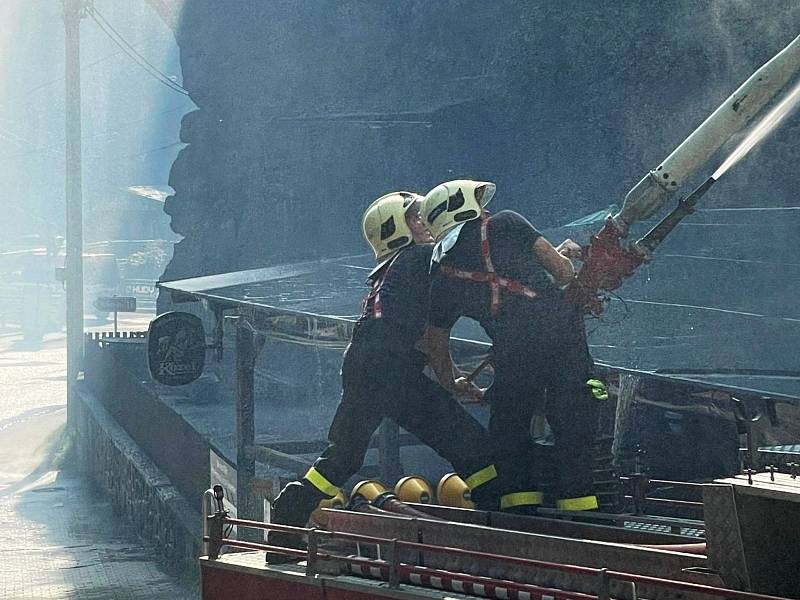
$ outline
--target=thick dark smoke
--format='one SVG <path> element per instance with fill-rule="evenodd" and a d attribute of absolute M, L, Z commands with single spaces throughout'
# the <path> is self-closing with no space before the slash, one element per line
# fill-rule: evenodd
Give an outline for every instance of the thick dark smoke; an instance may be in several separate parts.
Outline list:
<path fill-rule="evenodd" d="M 186 236 L 168 273 L 171 278 L 303 258 L 358 252 L 362 247 L 355 217 L 371 199 L 392 188 L 426 189 L 444 179 L 465 175 L 498 181 L 497 207 L 517 207 L 541 227 L 556 226 L 620 200 L 628 188 L 670 151 L 755 69 L 792 38 L 790 23 L 800 23 L 800 10 L 790 3 L 772 4 L 760 15 L 755 8 L 734 3 L 641 3 L 633 7 L 613 4 L 559 3 L 406 2 L 400 5 L 363 2 L 311 3 L 240 3 L 235 11 L 204 0 L 185 0 L 177 31 L 186 85 L 200 109 L 183 119 L 182 140 L 188 143 L 173 167 L 171 179 L 177 194 L 166 202 L 174 230 Z M 786 168 L 798 150 L 784 148 L 792 133 L 789 125 L 760 160 L 741 168 L 741 183 L 732 182 L 723 201 L 718 192 L 708 200 L 711 205 L 746 206 L 769 185 L 771 205 L 793 204 Z"/>

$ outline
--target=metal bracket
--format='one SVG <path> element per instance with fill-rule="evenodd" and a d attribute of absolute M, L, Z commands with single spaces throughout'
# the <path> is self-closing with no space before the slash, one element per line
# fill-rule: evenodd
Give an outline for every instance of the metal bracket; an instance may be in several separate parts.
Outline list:
<path fill-rule="evenodd" d="M 307 549 L 308 553 L 306 571 L 306 576 L 313 578 L 318 574 L 318 551 L 320 539 L 320 530 L 314 528 L 308 533 Z"/>
<path fill-rule="evenodd" d="M 398 543 L 397 538 L 393 538 L 387 547 L 386 558 L 389 568 L 389 587 L 392 589 L 398 589 L 400 585 L 400 574 L 399 570 L 400 566 Z"/>

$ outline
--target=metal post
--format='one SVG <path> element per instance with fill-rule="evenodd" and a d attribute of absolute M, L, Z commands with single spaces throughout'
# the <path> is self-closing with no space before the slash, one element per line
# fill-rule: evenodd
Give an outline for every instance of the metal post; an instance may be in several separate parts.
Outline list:
<path fill-rule="evenodd" d="M 631 483 L 633 487 L 632 492 L 634 515 L 640 515 L 645 514 L 646 497 L 649 484 L 649 479 L 645 474 L 638 472 L 631 475 Z"/>
<path fill-rule="evenodd" d="M 209 556 L 210 554 L 211 543 L 210 518 L 215 511 L 215 503 L 213 490 L 208 489 L 203 493 L 201 507 L 202 530 L 203 534 L 202 555 Z M 209 537 L 208 541 L 205 540 Z"/>
<path fill-rule="evenodd" d="M 398 589 L 400 585 L 400 559 L 399 550 L 396 538 L 393 538 L 387 548 L 387 555 L 386 559 L 389 565 L 389 587 L 392 589 Z"/>
<path fill-rule="evenodd" d="M 381 480 L 391 487 L 396 480 L 402 475 L 402 466 L 400 460 L 400 447 L 399 426 L 393 421 L 385 418 L 379 430 L 379 463 Z"/>
<path fill-rule="evenodd" d="M 308 555 L 306 569 L 306 577 L 315 577 L 318 573 L 318 551 L 320 539 L 320 531 L 315 528 L 308 534 L 308 547 L 307 545 Z"/>
<path fill-rule="evenodd" d="M 67 425 L 72 428 L 75 424 L 75 387 L 78 375 L 83 365 L 83 280 L 82 257 L 83 248 L 82 221 L 81 124 L 80 53 L 80 23 L 84 6 L 84 0 L 64 0 L 65 44 L 65 124 L 66 172 L 65 193 L 66 215 L 66 258 L 65 265 L 66 287 L 67 385 Z"/>
<path fill-rule="evenodd" d="M 252 482 L 255 475 L 255 456 L 248 448 L 254 446 L 255 436 L 254 391 L 254 374 L 255 362 L 258 351 L 258 342 L 256 333 L 244 318 L 240 317 L 237 324 L 236 335 L 236 362 L 237 458 L 236 462 L 237 476 L 237 518 L 261 521 L 263 517 L 263 511 L 251 489 Z M 259 541 L 259 532 L 251 529 L 240 528 L 240 539 L 247 541 Z"/>
<path fill-rule="evenodd" d="M 208 548 L 208 557 L 214 560 L 219 558 L 222 545 L 222 541 L 224 537 L 224 524 L 225 514 L 217 512 L 213 515 L 207 517 L 209 535 Z"/>
<path fill-rule="evenodd" d="M 626 442 L 630 443 L 629 434 L 632 424 L 633 411 L 635 410 L 636 394 L 639 387 L 640 379 L 637 375 L 623 374 L 619 374 L 619 388 L 615 412 L 614 433 L 614 438 L 612 444 L 613 465 L 619 465 L 621 452 Z"/>
<path fill-rule="evenodd" d="M 603 568 L 598 571 L 598 585 L 597 596 L 598 600 L 610 600 L 610 579 L 608 575 L 608 569 Z"/>

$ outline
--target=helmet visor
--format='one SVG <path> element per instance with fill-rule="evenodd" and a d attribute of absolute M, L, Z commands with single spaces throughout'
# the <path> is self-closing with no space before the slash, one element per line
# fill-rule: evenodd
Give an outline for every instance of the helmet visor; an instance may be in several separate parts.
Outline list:
<path fill-rule="evenodd" d="M 485 183 L 475 188 L 475 199 L 481 207 L 485 207 L 492 199 L 496 190 L 496 185 L 492 183 Z"/>
<path fill-rule="evenodd" d="M 403 206 L 406 217 L 410 219 L 417 219 L 421 217 L 420 213 L 422 205 L 422 197 L 409 195 L 405 198 Z"/>

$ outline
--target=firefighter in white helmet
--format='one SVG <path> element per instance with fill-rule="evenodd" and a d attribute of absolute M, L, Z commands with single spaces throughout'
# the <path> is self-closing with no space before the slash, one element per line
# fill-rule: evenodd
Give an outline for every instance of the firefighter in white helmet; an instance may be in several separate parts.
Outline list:
<path fill-rule="evenodd" d="M 429 268 L 432 250 L 432 238 L 420 219 L 421 196 L 407 192 L 397 192 L 380 197 L 366 210 L 362 223 L 364 235 L 374 251 L 378 263 L 369 276 L 370 291 L 362 303 L 362 313 L 344 357 L 342 369 L 342 398 L 329 431 L 329 445 L 301 480 L 288 484 L 274 502 L 273 522 L 303 526 L 319 500 L 336 496 L 343 484 L 360 469 L 371 437 L 384 418 L 390 418 L 448 460 L 473 491 L 492 481 L 498 476 L 491 461 L 490 442 L 487 431 L 450 394 L 423 373 L 428 358 L 416 347 L 425 330 L 429 296 Z M 269 536 L 270 544 L 295 547 L 297 535 L 273 532 Z M 269 554 L 268 561 L 278 562 L 279 556 Z"/>
<path fill-rule="evenodd" d="M 485 209 L 497 189 L 494 183 L 458 179 L 441 184 L 426 194 L 421 214 L 436 240 L 432 264 L 431 300 L 427 338 L 431 365 L 444 386 L 453 389 L 464 388 L 466 381 L 450 377 L 449 332 L 459 317 L 466 316 L 478 320 L 493 342 L 494 383 L 486 395 L 491 407 L 489 432 L 492 437 L 500 478 L 496 485 L 502 489 L 499 508 L 527 512 L 544 501 L 542 449 L 531 442 L 530 425 L 533 414 L 544 410 L 555 436 L 555 470 L 557 474 L 552 501 L 560 508 L 570 510 L 597 509 L 597 500 L 592 491 L 592 446 L 597 424 L 598 400 L 606 396 L 604 385 L 591 375 L 593 364 L 587 346 L 582 310 L 566 302 L 561 288 L 575 276 L 571 258 L 579 256 L 580 247 L 569 239 L 554 248 L 521 214 L 506 210 L 490 216 Z"/>

